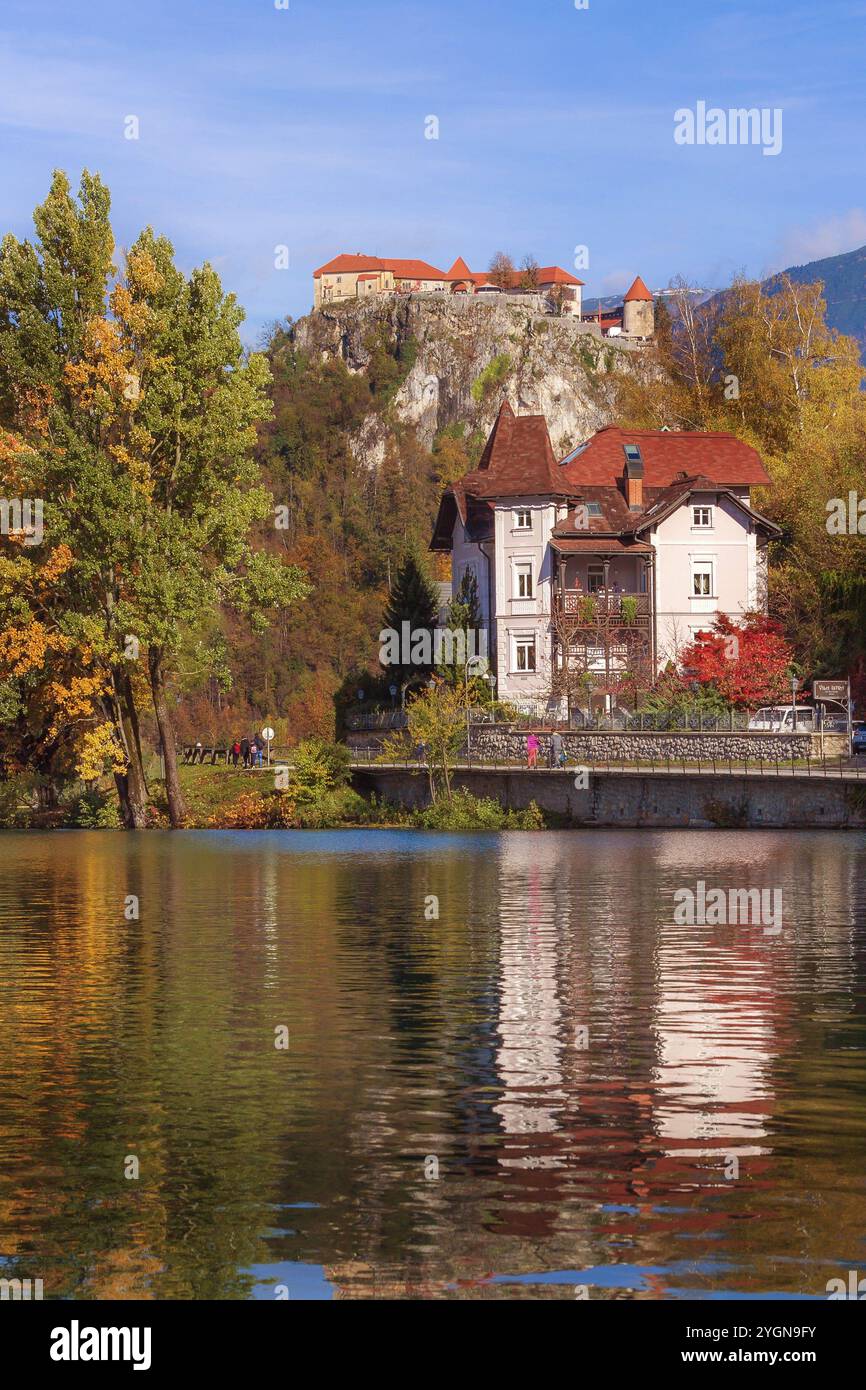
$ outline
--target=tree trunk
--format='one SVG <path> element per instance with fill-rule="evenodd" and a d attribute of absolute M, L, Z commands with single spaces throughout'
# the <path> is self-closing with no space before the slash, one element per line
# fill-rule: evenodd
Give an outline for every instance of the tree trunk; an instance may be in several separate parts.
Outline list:
<path fill-rule="evenodd" d="M 147 791 L 143 768 L 137 715 L 131 683 L 127 672 L 117 670 L 112 673 L 115 697 L 112 707 L 112 712 L 127 761 L 127 771 L 122 774 L 115 773 L 115 784 L 118 795 L 123 824 L 126 829 L 146 829 L 146 813 Z"/>
<path fill-rule="evenodd" d="M 165 680 L 162 662 L 162 650 L 151 646 L 148 655 L 148 661 L 154 709 L 162 746 L 165 770 L 165 783 L 171 828 L 182 828 L 186 818 L 186 809 L 179 778 L 173 726 L 165 694 Z"/>

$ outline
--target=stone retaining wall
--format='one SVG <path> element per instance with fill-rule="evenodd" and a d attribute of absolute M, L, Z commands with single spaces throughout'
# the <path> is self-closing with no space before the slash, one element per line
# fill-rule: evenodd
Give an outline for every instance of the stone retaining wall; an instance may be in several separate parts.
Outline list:
<path fill-rule="evenodd" d="M 769 762 L 788 762 L 813 756 L 813 736 L 807 732 L 802 734 L 675 732 L 670 733 L 561 731 L 565 751 L 571 764 L 627 761 L 684 761 L 720 762 L 764 759 Z M 473 755 L 492 761 L 525 760 L 528 729 L 494 728 L 474 727 L 471 738 Z M 549 753 L 551 735 L 549 731 L 536 730 L 541 747 L 539 761 L 546 762 Z M 840 750 L 831 750 L 828 745 L 827 755 L 837 757 Z"/>
<path fill-rule="evenodd" d="M 455 788 L 466 787 L 476 796 L 496 798 L 505 807 L 522 810 L 534 801 L 541 809 L 562 818 L 563 824 L 579 827 L 715 828 L 866 829 L 866 782 L 831 777 L 783 774 L 738 776 L 690 773 L 590 771 L 588 788 L 577 788 L 572 770 L 503 771 L 459 769 L 452 775 Z M 429 781 L 423 772 L 375 767 L 355 770 L 352 781 L 359 791 L 411 809 L 429 805 Z"/>

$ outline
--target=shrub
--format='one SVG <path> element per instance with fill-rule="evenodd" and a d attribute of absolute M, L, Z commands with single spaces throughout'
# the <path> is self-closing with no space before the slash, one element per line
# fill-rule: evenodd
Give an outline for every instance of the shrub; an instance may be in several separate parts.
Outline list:
<path fill-rule="evenodd" d="M 544 820 L 541 811 L 533 801 L 525 811 L 507 810 L 497 801 L 492 798 L 478 798 L 466 789 L 460 789 L 449 798 L 441 798 L 428 808 L 415 814 L 415 823 L 424 829 L 453 831 L 496 830 L 516 829 L 525 830 L 535 830 L 544 828 Z"/>
<path fill-rule="evenodd" d="M 580 597 L 578 604 L 578 611 L 579 623 L 582 625 L 591 625 L 595 622 L 596 618 L 597 605 L 594 597 L 589 595 L 584 595 Z"/>
<path fill-rule="evenodd" d="M 293 755 L 293 765 L 290 781 L 290 790 L 295 800 L 300 804 L 316 802 L 327 793 L 345 785 L 349 778 L 351 756 L 346 745 L 331 743 L 315 736 L 298 744 Z"/>
<path fill-rule="evenodd" d="M 72 801 L 69 808 L 68 822 L 72 827 L 87 829 L 120 829 L 119 811 L 116 797 L 95 786 L 87 788 Z"/>
<path fill-rule="evenodd" d="M 28 827 L 31 821 L 32 810 L 30 788 L 20 778 L 12 778 L 7 781 L 0 782 L 0 829 L 15 829 Z"/>
<path fill-rule="evenodd" d="M 219 829 L 260 829 L 295 828 L 297 824 L 295 804 L 289 794 L 282 792 L 272 792 L 264 795 L 249 791 L 227 807 L 221 808 L 211 816 L 208 823 L 211 827 Z"/>
<path fill-rule="evenodd" d="M 480 403 L 503 383 L 511 370 L 512 360 L 509 354 L 497 354 L 483 370 L 472 384 L 470 389 L 472 398 L 476 403 Z"/>

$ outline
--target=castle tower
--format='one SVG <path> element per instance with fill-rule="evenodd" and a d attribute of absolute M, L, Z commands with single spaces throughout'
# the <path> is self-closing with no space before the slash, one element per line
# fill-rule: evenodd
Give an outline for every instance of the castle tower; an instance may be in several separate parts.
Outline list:
<path fill-rule="evenodd" d="M 654 298 L 639 275 L 637 276 L 624 298 L 622 331 L 625 336 L 645 338 L 651 338 L 654 332 Z"/>

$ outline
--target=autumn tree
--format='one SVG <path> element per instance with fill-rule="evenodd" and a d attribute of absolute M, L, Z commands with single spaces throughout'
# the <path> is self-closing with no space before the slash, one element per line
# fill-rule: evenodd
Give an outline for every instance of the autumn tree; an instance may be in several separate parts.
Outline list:
<path fill-rule="evenodd" d="M 172 824 L 183 823 L 168 691 L 174 657 L 183 636 L 223 604 L 236 608 L 254 626 L 263 626 L 266 611 L 305 592 L 299 572 L 251 546 L 251 532 L 273 509 L 252 457 L 256 423 L 268 413 L 266 364 L 260 356 L 244 357 L 238 334 L 241 312 L 208 265 L 186 277 L 174 267 L 171 244 L 146 230 L 127 254 L 124 277 L 114 283 L 108 190 L 85 171 L 77 203 L 63 174 L 56 174 L 46 203 L 33 215 L 39 239 L 35 245 L 5 238 L 0 257 L 0 417 L 32 452 L 34 478 L 45 501 L 47 534 L 72 555 L 64 597 L 69 617 L 79 623 L 94 661 L 108 672 L 109 703 L 126 768 L 117 778 L 124 823 L 136 829 L 146 822 L 146 799 L 139 716 L 146 681 L 166 758 L 166 787 Z"/>
<path fill-rule="evenodd" d="M 488 275 L 491 282 L 502 290 L 510 289 L 513 285 L 516 273 L 512 258 L 506 253 L 502 251 L 497 251 L 492 258 L 488 270 Z"/>
<path fill-rule="evenodd" d="M 866 698 L 866 658 L 862 634 L 859 577 L 866 573 L 866 537 L 859 534 L 832 535 L 827 531 L 828 505 L 863 489 L 863 458 L 866 445 L 866 396 L 858 343 L 828 327 L 821 283 L 799 284 L 784 274 L 764 285 L 739 277 L 727 292 L 702 305 L 681 281 L 674 285 L 669 319 L 656 315 L 659 332 L 651 346 L 616 377 L 617 411 L 624 423 L 633 427 L 728 430 L 760 451 L 773 485 L 753 498 L 756 505 L 782 527 L 783 537 L 770 545 L 769 601 L 772 613 L 780 622 L 803 670 L 836 676 L 851 672 L 860 699 Z"/>
<path fill-rule="evenodd" d="M 539 281 L 539 265 L 536 259 L 528 253 L 521 262 L 519 273 L 520 279 L 520 287 L 527 292 L 537 292 Z"/>
<path fill-rule="evenodd" d="M 720 613 L 707 631 L 699 632 L 682 653 L 681 670 L 687 678 L 714 689 L 729 706 L 753 709 L 760 705 L 777 702 L 790 694 L 793 650 L 776 623 L 760 614 L 749 614 L 737 622 Z"/>

